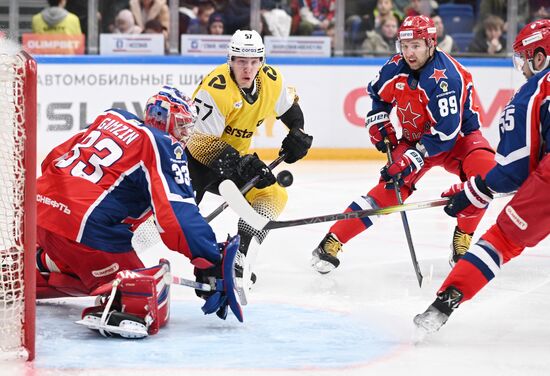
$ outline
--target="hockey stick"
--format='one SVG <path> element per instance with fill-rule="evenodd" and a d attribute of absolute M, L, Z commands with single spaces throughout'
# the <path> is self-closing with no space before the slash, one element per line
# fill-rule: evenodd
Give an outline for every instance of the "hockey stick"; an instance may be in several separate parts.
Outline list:
<path fill-rule="evenodd" d="M 206 222 L 210 222 L 221 213 L 229 206 L 227 202 L 224 202 L 208 215 L 205 218 Z M 260 175 L 257 175 L 248 182 L 242 187 L 240 191 L 243 195 L 253 188 L 260 178 Z M 286 156 L 285 152 L 277 158 L 268 165 L 269 169 L 271 170 L 281 163 L 285 158 Z"/>
<path fill-rule="evenodd" d="M 225 181 L 220 184 L 220 192 L 226 200 L 231 208 L 245 221 L 257 230 L 268 230 L 306 225 L 343 220 L 361 218 L 376 215 L 386 215 L 394 213 L 438 207 L 446 205 L 450 198 L 444 198 L 432 200 L 409 203 L 398 205 L 379 208 L 336 213 L 290 220 L 275 221 L 261 215 L 254 210 L 242 195 L 237 187 L 230 181 Z M 515 192 L 501 194 L 495 194 L 493 198 L 499 198 L 509 196 Z"/>
<path fill-rule="evenodd" d="M 190 287 L 199 290 L 206 292 L 212 291 L 212 289 L 210 285 L 205 283 L 202 283 L 186 279 L 176 276 L 172 276 L 171 284 L 172 283 L 173 284 Z"/>
<path fill-rule="evenodd" d="M 422 282 L 423 278 L 417 259 L 413 243 L 407 216 L 405 211 L 400 212 L 401 218 L 403 225 L 411 258 L 417 279 L 420 287 L 422 286 Z M 400 189 L 398 182 L 399 178 L 394 178 L 394 188 L 398 204 L 403 206 L 403 202 Z M 393 160 L 391 154 L 390 141 L 385 137 L 384 142 L 386 145 L 386 152 L 389 165 L 393 164 Z"/>

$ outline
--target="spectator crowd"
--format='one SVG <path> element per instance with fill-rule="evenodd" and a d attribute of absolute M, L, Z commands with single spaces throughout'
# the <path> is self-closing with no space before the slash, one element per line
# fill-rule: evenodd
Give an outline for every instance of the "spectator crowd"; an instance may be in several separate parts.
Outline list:
<path fill-rule="evenodd" d="M 344 53 L 349 56 L 386 56 L 396 52 L 397 31 L 406 16 L 422 14 L 431 16 L 436 26 L 439 48 L 446 52 L 488 55 L 498 55 L 505 52 L 508 8 L 508 0 L 456 0 L 452 1 L 416 0 L 357 0 L 345 3 Z M 335 37 L 335 24 L 336 0 L 260 0 L 260 33 L 262 37 L 270 35 L 279 37 L 296 36 L 324 36 Z M 167 42 L 170 31 L 170 10 L 168 2 L 173 0 L 98 0 L 98 26 L 100 33 L 116 33 L 129 34 L 152 33 L 163 34 Z M 238 29 L 250 29 L 250 0 L 179 0 L 178 5 L 179 34 L 198 34 L 231 35 Z M 70 35 L 80 35 L 87 32 L 88 15 L 87 1 L 71 0 L 48 0 L 46 7 L 32 18 L 32 29 L 34 33 L 52 33 Z M 517 29 L 534 20 L 550 17 L 550 6 L 547 0 L 518 0 Z"/>

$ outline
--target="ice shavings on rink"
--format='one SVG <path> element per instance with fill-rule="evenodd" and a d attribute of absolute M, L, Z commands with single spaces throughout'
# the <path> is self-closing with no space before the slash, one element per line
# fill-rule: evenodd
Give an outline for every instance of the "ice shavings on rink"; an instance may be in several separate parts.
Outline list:
<path fill-rule="evenodd" d="M 94 369 L 108 368 L 205 369 L 309 369 L 344 368 L 356 365 L 363 365 L 385 356 L 399 348 L 400 344 L 366 320 L 361 320 L 346 313 L 299 307 L 294 305 L 262 303 L 251 306 L 246 310 L 245 325 L 239 324 L 231 314 L 225 322 L 215 317 L 201 317 L 197 301 L 174 301 L 171 308 L 171 319 L 168 330 L 162 330 L 156 335 L 143 340 L 105 339 L 94 332 L 73 324 L 79 317 L 83 304 L 90 301 L 86 299 L 39 304 L 37 313 L 40 318 L 37 330 L 37 368 L 71 368 Z M 241 357 L 235 354 L 248 354 Z"/>

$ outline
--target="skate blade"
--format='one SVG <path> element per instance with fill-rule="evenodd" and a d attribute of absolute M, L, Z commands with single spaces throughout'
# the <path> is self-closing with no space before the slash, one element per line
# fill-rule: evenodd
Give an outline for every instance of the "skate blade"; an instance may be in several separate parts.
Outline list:
<path fill-rule="evenodd" d="M 321 274 L 327 274 L 331 272 L 331 271 L 335 269 L 335 266 L 331 263 L 320 259 L 315 257 L 313 257 L 311 261 L 311 264 L 312 268 Z"/>

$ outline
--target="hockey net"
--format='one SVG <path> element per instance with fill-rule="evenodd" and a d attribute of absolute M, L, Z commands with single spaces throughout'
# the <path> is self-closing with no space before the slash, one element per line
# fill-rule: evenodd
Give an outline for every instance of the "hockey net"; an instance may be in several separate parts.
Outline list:
<path fill-rule="evenodd" d="M 30 360 L 34 359 L 35 315 L 35 270 L 34 261 L 36 249 L 36 190 L 35 186 L 36 174 L 36 63 L 27 53 L 21 52 L 18 46 L 5 39 L 0 39 L 0 360 L 17 358 Z"/>

